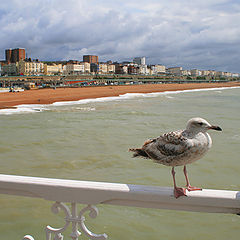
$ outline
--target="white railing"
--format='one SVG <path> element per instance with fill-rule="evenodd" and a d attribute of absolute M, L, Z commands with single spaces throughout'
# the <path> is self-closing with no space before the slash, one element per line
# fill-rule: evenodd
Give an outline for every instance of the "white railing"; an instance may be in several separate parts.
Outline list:
<path fill-rule="evenodd" d="M 128 206 L 147 208 L 167 209 L 189 211 L 217 213 L 223 213 L 240 214 L 240 191 L 213 190 L 205 189 L 201 191 L 188 192 L 186 197 L 182 197 L 175 199 L 173 193 L 173 188 L 112 183 L 96 182 L 69 180 L 7 175 L 0 175 L 0 193 L 37 198 L 41 198 L 55 202 L 52 207 L 52 212 L 57 213 L 62 209 L 65 214 L 65 226 L 57 229 L 50 226 L 46 226 L 46 240 L 50 240 L 53 234 L 55 240 L 63 240 L 62 234 L 71 223 L 72 229 L 71 239 L 77 240 L 81 233 L 85 234 L 91 239 L 107 239 L 107 234 L 103 234 L 97 235 L 88 230 L 85 224 L 84 213 L 89 212 L 90 217 L 94 218 L 98 215 L 98 211 L 95 205 L 100 204 L 106 204 Z M 77 203 L 86 204 L 87 206 L 77 213 Z M 31 236 L 27 235 L 23 238 L 26 240 L 33 240 Z M 71 203 L 71 209 L 66 205 L 63 203 Z"/>

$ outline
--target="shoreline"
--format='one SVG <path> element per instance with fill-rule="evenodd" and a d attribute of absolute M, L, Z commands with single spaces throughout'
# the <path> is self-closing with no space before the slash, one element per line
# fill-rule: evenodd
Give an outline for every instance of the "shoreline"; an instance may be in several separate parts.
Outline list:
<path fill-rule="evenodd" d="M 228 82 L 226 83 L 199 83 L 169 84 L 155 84 L 133 85 L 114 85 L 90 87 L 74 88 L 66 88 L 48 89 L 28 90 L 21 92 L 14 92 L 0 93 L 0 109 L 14 109 L 17 105 L 28 104 L 51 104 L 55 102 L 74 101 L 85 99 L 107 97 L 112 97 L 117 96 L 128 93 L 150 93 L 157 92 L 174 91 L 178 91 L 196 89 L 212 88 L 231 87 L 240 87 L 240 82 Z"/>

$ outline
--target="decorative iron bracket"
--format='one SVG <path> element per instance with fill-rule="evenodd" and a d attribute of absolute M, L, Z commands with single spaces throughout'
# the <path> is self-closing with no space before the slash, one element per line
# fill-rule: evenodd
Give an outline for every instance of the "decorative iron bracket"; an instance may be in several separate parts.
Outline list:
<path fill-rule="evenodd" d="M 66 230 L 70 223 L 72 223 L 72 232 L 69 236 L 74 240 L 78 240 L 78 238 L 81 234 L 81 232 L 83 233 L 91 239 L 94 240 L 106 240 L 108 236 L 104 233 L 105 234 L 95 234 L 93 233 L 86 227 L 84 214 L 88 211 L 89 211 L 89 216 L 92 218 L 96 218 L 98 214 L 98 210 L 95 206 L 91 205 L 87 205 L 87 207 L 83 208 L 77 215 L 77 204 L 75 203 L 71 203 L 71 211 L 68 206 L 60 202 L 55 202 L 52 207 L 51 209 L 53 213 L 58 214 L 60 210 L 63 210 L 65 214 L 65 225 L 61 228 L 54 228 L 50 226 L 47 226 L 45 230 L 46 232 L 46 240 L 51 240 L 52 234 L 54 234 L 54 240 L 63 240 L 63 236 L 62 233 Z M 81 231 L 80 233 L 78 230 L 78 226 L 80 227 Z"/>

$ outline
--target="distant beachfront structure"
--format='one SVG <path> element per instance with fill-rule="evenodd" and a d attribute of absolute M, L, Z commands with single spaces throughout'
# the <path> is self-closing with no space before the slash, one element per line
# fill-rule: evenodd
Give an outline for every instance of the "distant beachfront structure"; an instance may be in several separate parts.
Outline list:
<path fill-rule="evenodd" d="M 98 64 L 99 63 L 98 58 L 98 56 L 94 55 L 84 55 L 83 58 L 83 62 L 87 62 L 91 64 L 92 63 Z"/>
<path fill-rule="evenodd" d="M 24 60 L 25 58 L 25 49 L 23 48 L 17 48 L 15 49 L 6 49 L 5 51 L 5 55 L 6 61 L 8 64 L 13 63 L 19 62 L 20 60 Z"/>
<path fill-rule="evenodd" d="M 168 68 L 168 73 L 179 76 L 181 75 L 182 67 L 172 67 Z"/>
<path fill-rule="evenodd" d="M 135 63 L 139 65 L 146 65 L 146 58 L 144 57 L 136 57 L 133 59 L 133 63 Z"/>
<path fill-rule="evenodd" d="M 18 73 L 21 75 L 27 75 L 25 76 L 34 75 L 43 75 L 44 73 L 44 64 L 42 62 L 36 61 L 26 61 L 20 60 L 18 64 L 16 64 L 18 69 Z"/>
<path fill-rule="evenodd" d="M 52 63 L 54 64 L 44 64 L 44 75 L 62 75 L 63 71 L 63 67 L 62 64 L 56 64 Z"/>
<path fill-rule="evenodd" d="M 100 63 L 99 64 L 98 73 L 101 74 L 114 74 L 115 72 L 115 66 L 114 64 Z"/>
<path fill-rule="evenodd" d="M 63 66 L 63 74 L 66 75 L 79 75 L 85 73 L 90 73 L 90 63 L 86 62 L 73 61 L 69 61 L 68 63 L 67 61 L 67 64 Z"/>
<path fill-rule="evenodd" d="M 6 65 L 3 65 L 2 68 L 2 75 L 7 75 L 5 74 L 10 75 L 17 75 L 18 71 L 17 70 L 17 64 L 15 63 L 10 63 Z"/>
<path fill-rule="evenodd" d="M 151 67 L 151 71 L 152 75 L 163 74 L 167 73 L 166 72 L 166 67 L 163 65 L 152 65 Z"/>

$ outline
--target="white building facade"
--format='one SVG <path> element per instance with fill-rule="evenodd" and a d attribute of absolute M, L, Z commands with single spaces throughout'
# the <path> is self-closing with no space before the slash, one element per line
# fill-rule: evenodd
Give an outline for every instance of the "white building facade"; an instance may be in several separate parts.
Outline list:
<path fill-rule="evenodd" d="M 150 72 L 147 66 L 148 65 L 140 65 L 139 68 L 139 74 L 145 75 L 149 75 Z"/>
<path fill-rule="evenodd" d="M 63 68 L 62 64 L 56 64 L 50 65 L 44 64 L 44 75 L 61 75 L 63 72 Z"/>
<path fill-rule="evenodd" d="M 20 75 L 43 75 L 44 73 L 44 64 L 41 62 L 26 62 L 22 60 L 20 62 L 19 60 L 18 67 L 18 71 Z"/>
<path fill-rule="evenodd" d="M 172 68 L 168 68 L 168 72 L 171 74 L 179 76 L 180 74 L 181 76 L 181 71 L 183 70 L 182 67 L 170 67 Z"/>
<path fill-rule="evenodd" d="M 85 69 L 83 64 L 68 64 L 64 66 L 64 71 L 62 72 L 66 75 L 77 75 L 81 74 L 85 72 Z"/>
<path fill-rule="evenodd" d="M 152 65 L 151 67 L 152 73 L 153 75 L 162 74 L 166 73 L 166 67 L 162 65 Z"/>

